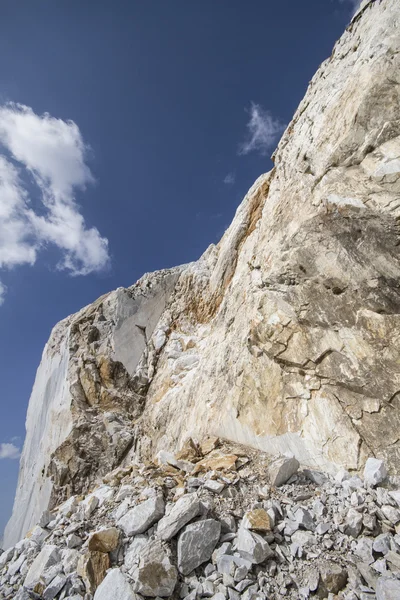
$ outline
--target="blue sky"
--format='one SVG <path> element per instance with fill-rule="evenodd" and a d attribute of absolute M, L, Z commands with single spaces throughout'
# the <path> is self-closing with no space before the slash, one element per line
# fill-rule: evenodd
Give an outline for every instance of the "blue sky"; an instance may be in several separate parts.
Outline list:
<path fill-rule="evenodd" d="M 267 0 L 138 1 L 66 0 L 36 2 L 23 0 L 0 5 L 0 301 L 1 408 L 0 433 L 0 533 L 9 517 L 18 473 L 18 449 L 22 447 L 27 404 L 42 350 L 53 324 L 111 289 L 132 284 L 145 272 L 196 260 L 210 243 L 216 243 L 229 223 L 239 202 L 257 176 L 271 168 L 270 155 L 284 125 L 288 123 L 318 65 L 327 57 L 349 20 L 355 3 L 350 0 L 283 0 L 274 3 Z"/>

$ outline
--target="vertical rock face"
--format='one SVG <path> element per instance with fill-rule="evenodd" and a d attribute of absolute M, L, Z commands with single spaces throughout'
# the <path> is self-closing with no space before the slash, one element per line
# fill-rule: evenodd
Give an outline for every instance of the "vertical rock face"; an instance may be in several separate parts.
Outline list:
<path fill-rule="evenodd" d="M 50 457 L 68 435 L 72 427 L 71 400 L 68 383 L 68 365 L 69 361 L 68 332 L 62 321 L 54 328 L 51 338 L 44 350 L 41 363 L 38 369 L 34 386 L 29 403 L 26 421 L 27 432 L 23 452 L 20 463 L 20 470 L 15 502 L 15 506 L 19 508 L 14 513 L 5 533 L 5 542 L 12 543 L 18 541 L 37 519 L 50 500 L 51 490 L 51 481 L 46 475 L 46 469 L 49 463 Z"/>
<path fill-rule="evenodd" d="M 27 433 L 13 515 L 5 534 L 5 545 L 13 544 L 35 521 L 40 511 L 71 494 L 88 490 L 98 477 L 124 461 L 155 455 L 159 450 L 176 450 L 190 436 L 217 435 L 274 453 L 291 451 L 302 464 L 332 471 L 339 466 L 360 471 L 368 455 L 383 458 L 392 470 L 398 470 L 400 445 L 400 263 L 399 259 L 400 175 L 400 6 L 397 0 L 365 2 L 327 60 L 321 65 L 275 153 L 275 169 L 257 180 L 238 209 L 231 226 L 217 246 L 211 246 L 196 263 L 144 276 L 134 287 L 114 291 L 57 325 L 45 350 L 28 410 Z"/>
<path fill-rule="evenodd" d="M 14 544 L 37 521 L 44 509 L 72 493 L 86 491 L 97 477 L 105 474 L 122 460 L 134 442 L 134 420 L 143 412 L 145 395 L 149 382 L 147 370 L 153 359 L 149 354 L 147 343 L 167 303 L 182 268 L 178 268 L 146 275 L 135 285 L 127 289 L 120 288 L 58 324 L 54 329 L 43 353 L 30 400 L 26 422 L 26 434 L 13 513 L 5 531 L 4 545 Z"/>

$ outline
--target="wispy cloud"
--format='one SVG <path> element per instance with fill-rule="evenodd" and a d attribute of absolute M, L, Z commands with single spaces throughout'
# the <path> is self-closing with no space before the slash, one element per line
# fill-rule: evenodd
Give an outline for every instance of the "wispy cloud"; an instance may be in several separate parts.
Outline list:
<path fill-rule="evenodd" d="M 19 459 L 20 455 L 20 451 L 19 448 L 12 443 L 0 443 L 0 459 Z"/>
<path fill-rule="evenodd" d="M 5 298 L 6 291 L 6 287 L 0 281 L 0 307 L 3 303 Z"/>
<path fill-rule="evenodd" d="M 340 3 L 345 4 L 343 3 L 350 5 L 352 8 L 352 14 L 354 15 L 360 7 L 362 3 L 363 0 L 339 0 Z"/>
<path fill-rule="evenodd" d="M 9 103 L 0 107 L 0 144 L 3 150 L 0 158 L 0 269 L 11 268 L 24 264 L 34 265 L 41 248 L 51 243 L 61 251 L 61 259 L 56 267 L 66 270 L 73 275 L 84 275 L 105 268 L 109 260 L 107 239 L 101 236 L 96 227 L 88 228 L 75 197 L 75 190 L 82 190 L 95 180 L 85 162 L 88 148 L 83 141 L 79 128 L 74 122 L 54 118 L 47 113 L 40 115 L 35 114 L 31 108 L 19 104 Z M 27 179 L 31 181 L 41 201 L 40 209 L 34 210 L 26 183 Z M 4 285 L 0 284 L 0 303 L 5 291 Z"/>
<path fill-rule="evenodd" d="M 273 117 L 270 112 L 261 107 L 259 104 L 252 102 L 249 110 L 250 118 L 247 124 L 248 134 L 247 138 L 243 144 L 239 147 L 239 154 L 247 154 L 253 151 L 256 151 L 265 156 L 271 148 L 276 142 L 278 138 L 284 130 L 285 126 L 280 120 Z"/>
<path fill-rule="evenodd" d="M 235 173 L 231 172 L 227 174 L 224 179 L 223 182 L 228 185 L 233 185 L 235 182 L 236 176 L 235 178 Z"/>

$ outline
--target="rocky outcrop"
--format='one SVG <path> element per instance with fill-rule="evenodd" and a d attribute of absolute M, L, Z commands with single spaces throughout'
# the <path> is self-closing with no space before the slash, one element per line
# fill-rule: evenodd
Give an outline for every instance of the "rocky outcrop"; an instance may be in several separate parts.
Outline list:
<path fill-rule="evenodd" d="M 5 545 L 15 543 L 31 526 L 47 506 L 78 491 L 86 491 L 98 475 L 105 474 L 122 461 L 134 442 L 134 421 L 141 415 L 149 382 L 147 366 L 154 358 L 148 356 L 147 342 L 164 310 L 181 270 L 177 268 L 144 276 L 137 284 L 127 289 L 120 288 L 58 324 L 54 329 L 43 353 L 30 400 L 26 422 L 26 438 L 20 464 L 20 471 L 13 514 L 5 532 Z"/>
<path fill-rule="evenodd" d="M 335 473 L 341 466 L 354 473 L 363 469 L 367 456 L 384 459 L 393 474 L 399 469 L 400 435 L 400 287 L 399 233 L 400 201 L 400 9 L 397 0 L 365 1 L 326 62 L 321 65 L 274 155 L 275 169 L 257 180 L 238 209 L 233 222 L 217 246 L 211 246 L 196 263 L 146 276 L 129 289 L 118 289 L 58 325 L 46 347 L 33 392 L 27 420 L 27 435 L 13 516 L 6 530 L 5 545 L 12 545 L 36 521 L 42 509 L 87 490 L 112 468 L 180 449 L 188 437 L 199 439 L 212 434 L 274 454 L 290 451 L 304 467 Z M 190 453 L 176 458 L 179 468 L 191 460 Z"/>

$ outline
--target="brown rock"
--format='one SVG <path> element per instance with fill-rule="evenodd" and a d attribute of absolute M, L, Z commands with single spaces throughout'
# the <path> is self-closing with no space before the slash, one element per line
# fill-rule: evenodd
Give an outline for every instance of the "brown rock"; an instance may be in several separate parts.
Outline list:
<path fill-rule="evenodd" d="M 177 582 L 177 568 L 171 563 L 168 550 L 161 542 L 157 540 L 149 543 L 141 552 L 139 565 L 134 586 L 134 591 L 149 597 L 172 597 L 173 592 Z"/>
<path fill-rule="evenodd" d="M 89 539 L 88 546 L 89 551 L 92 551 L 106 553 L 111 552 L 117 548 L 120 536 L 120 532 L 117 528 L 113 527 L 113 528 L 106 529 L 98 531 L 92 534 Z"/>
<path fill-rule="evenodd" d="M 199 455 L 198 448 L 192 438 L 188 438 L 179 452 L 175 456 L 177 460 L 192 461 L 198 459 Z"/>
<path fill-rule="evenodd" d="M 255 509 L 245 513 L 242 525 L 247 529 L 259 531 L 271 531 L 270 517 L 264 509 Z"/>
<path fill-rule="evenodd" d="M 89 551 L 80 557 L 77 567 L 77 573 L 82 579 L 84 581 L 87 593 L 93 594 L 104 578 L 107 570 L 110 566 L 109 555 L 103 552 Z"/>
<path fill-rule="evenodd" d="M 204 459 L 198 462 L 192 472 L 193 475 L 201 471 L 216 470 L 236 470 L 236 466 L 237 455 L 230 454 L 230 455 L 215 456 Z"/>
<path fill-rule="evenodd" d="M 341 568 L 338 564 L 331 562 L 327 562 L 320 567 L 320 583 L 317 592 L 319 598 L 323 599 L 328 597 L 329 593 L 336 594 L 346 586 L 348 578 L 348 574 L 346 570 Z"/>
<path fill-rule="evenodd" d="M 203 440 L 201 444 L 200 445 L 200 451 L 202 455 L 206 455 L 210 453 L 213 450 L 218 447 L 219 443 L 219 438 L 210 436 Z"/>

